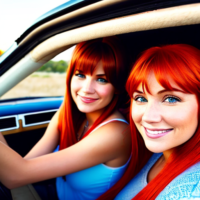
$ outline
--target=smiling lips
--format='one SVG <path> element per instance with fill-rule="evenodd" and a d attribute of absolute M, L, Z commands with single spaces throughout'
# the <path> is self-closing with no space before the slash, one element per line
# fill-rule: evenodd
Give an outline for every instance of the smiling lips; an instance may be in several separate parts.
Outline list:
<path fill-rule="evenodd" d="M 92 103 L 96 101 L 97 100 L 99 100 L 94 98 L 83 97 L 79 95 L 80 98 L 82 102 L 87 103 Z"/>
<path fill-rule="evenodd" d="M 174 130 L 172 129 L 148 129 L 144 127 L 146 135 L 150 138 L 154 139 L 162 137 L 169 133 L 171 130 Z"/>

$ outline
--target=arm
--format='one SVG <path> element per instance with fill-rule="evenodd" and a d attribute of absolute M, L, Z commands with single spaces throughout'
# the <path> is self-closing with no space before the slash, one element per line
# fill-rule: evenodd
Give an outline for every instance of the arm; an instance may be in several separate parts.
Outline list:
<path fill-rule="evenodd" d="M 5 144 L 8 145 L 4 137 L 0 131 L 0 141 Z"/>
<path fill-rule="evenodd" d="M 58 110 L 53 117 L 50 122 L 45 133 L 41 139 L 39 141 L 29 152 L 24 158 L 27 159 L 38 157 L 52 152 L 56 147 L 58 145 L 59 139 L 59 135 L 58 124 L 59 110 Z"/>
<path fill-rule="evenodd" d="M 0 181 L 9 188 L 18 187 L 22 185 L 64 175 L 79 171 L 93 166 L 102 163 L 112 160 L 120 156 L 124 150 L 124 136 L 122 133 L 124 129 L 124 123 L 122 129 L 117 126 L 118 122 L 113 122 L 100 128 L 87 137 L 82 140 L 74 145 L 68 148 L 55 153 L 53 153 L 36 158 L 27 160 L 24 159 L 11 149 L 2 143 L 0 143 Z M 129 143 L 128 149 L 130 147 L 130 143 L 128 140 L 125 142 Z"/>

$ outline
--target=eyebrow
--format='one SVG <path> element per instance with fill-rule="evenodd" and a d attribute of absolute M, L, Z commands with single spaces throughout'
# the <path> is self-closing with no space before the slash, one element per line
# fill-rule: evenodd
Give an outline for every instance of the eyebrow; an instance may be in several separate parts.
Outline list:
<path fill-rule="evenodd" d="M 83 73 L 83 71 L 78 69 L 76 69 L 75 72 L 79 72 Z"/>
<path fill-rule="evenodd" d="M 98 74 L 95 76 L 107 76 L 104 74 Z"/>
<path fill-rule="evenodd" d="M 166 92 L 172 92 L 172 90 L 168 90 L 164 89 L 160 91 L 156 94 L 160 94 Z M 185 93 L 185 92 L 176 88 L 172 88 L 174 92 L 175 91 Z"/>
<path fill-rule="evenodd" d="M 176 88 L 171 88 L 174 90 L 168 90 L 164 89 L 159 91 L 159 92 L 156 93 L 159 94 L 166 92 L 170 92 L 175 91 L 185 93 L 185 92 Z M 135 92 L 142 94 L 144 94 L 144 92 L 143 91 L 135 90 Z"/>
<path fill-rule="evenodd" d="M 145 93 L 142 91 L 136 90 L 133 92 L 136 92 L 141 94 Z"/>

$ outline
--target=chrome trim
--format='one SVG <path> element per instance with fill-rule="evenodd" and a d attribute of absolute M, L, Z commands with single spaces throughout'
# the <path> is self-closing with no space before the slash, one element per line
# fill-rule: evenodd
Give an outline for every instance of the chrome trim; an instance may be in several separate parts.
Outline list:
<path fill-rule="evenodd" d="M 11 116 L 1 117 L 0 118 L 0 119 L 11 118 L 15 117 L 13 118 L 15 118 L 16 126 L 15 127 L 11 127 L 2 129 L 0 129 L 0 131 L 5 131 L 14 130 L 19 128 L 19 124 L 18 117 L 17 115 L 9 115 Z"/>
<path fill-rule="evenodd" d="M 52 110 L 42 111 L 29 113 L 25 114 L 20 114 L 18 115 L 18 119 L 21 119 L 22 121 L 22 126 L 24 127 L 28 127 L 32 126 L 37 125 L 45 124 L 50 122 L 50 120 L 40 122 L 36 123 L 26 124 L 25 120 L 25 116 L 27 116 L 35 114 L 46 113 L 56 111 L 59 109 L 54 109 Z"/>

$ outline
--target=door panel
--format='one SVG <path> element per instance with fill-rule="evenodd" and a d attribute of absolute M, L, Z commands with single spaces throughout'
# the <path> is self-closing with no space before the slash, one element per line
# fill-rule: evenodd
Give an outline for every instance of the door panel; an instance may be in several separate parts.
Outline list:
<path fill-rule="evenodd" d="M 26 155 L 28 152 L 37 142 L 43 135 L 51 119 L 60 106 L 63 100 L 63 97 L 53 97 L 48 98 L 31 98 L 27 100 L 21 99 L 10 100 L 6 100 L 0 101 L 0 130 L 5 137 L 10 147 L 16 151 L 22 156 Z"/>

